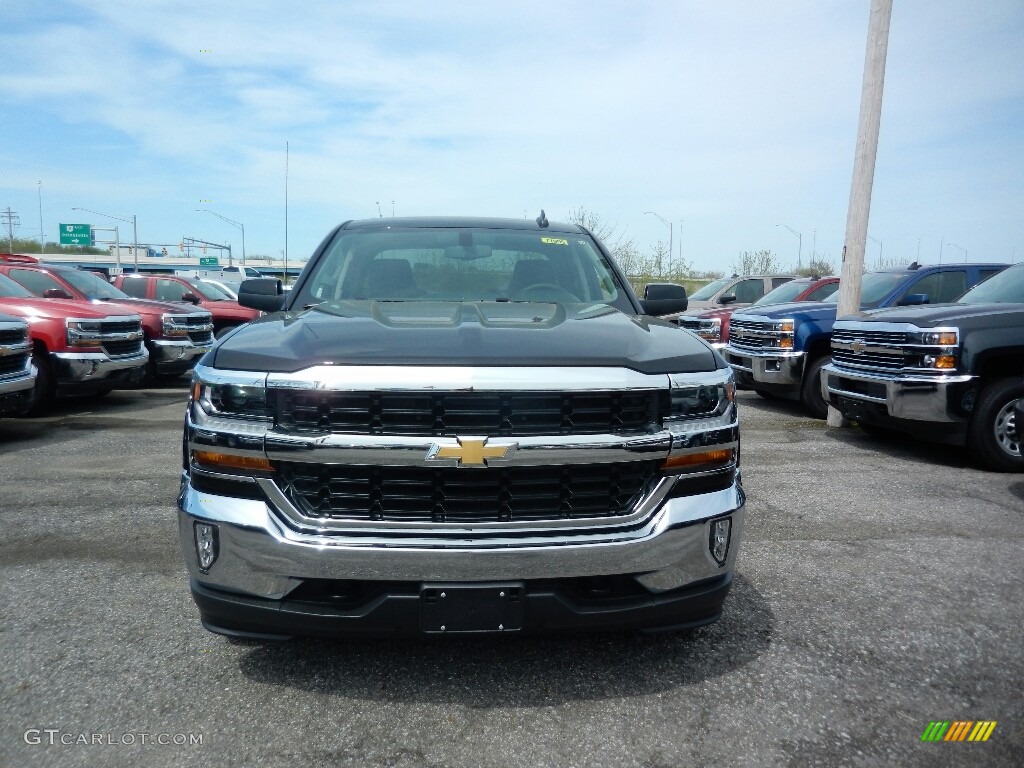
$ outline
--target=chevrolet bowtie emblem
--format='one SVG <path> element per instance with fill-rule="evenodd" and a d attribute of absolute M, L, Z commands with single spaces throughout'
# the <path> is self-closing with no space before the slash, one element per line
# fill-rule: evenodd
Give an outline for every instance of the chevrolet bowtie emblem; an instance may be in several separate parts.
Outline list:
<path fill-rule="evenodd" d="M 866 342 L 862 339 L 857 339 L 852 342 L 851 347 L 852 351 L 856 354 L 862 354 L 866 348 Z"/>
<path fill-rule="evenodd" d="M 487 466 L 487 459 L 505 459 L 518 447 L 517 443 L 510 443 L 495 445 L 488 445 L 489 438 L 456 438 L 459 446 L 445 446 L 433 445 L 427 456 L 427 460 L 455 459 L 458 467 L 482 467 Z"/>

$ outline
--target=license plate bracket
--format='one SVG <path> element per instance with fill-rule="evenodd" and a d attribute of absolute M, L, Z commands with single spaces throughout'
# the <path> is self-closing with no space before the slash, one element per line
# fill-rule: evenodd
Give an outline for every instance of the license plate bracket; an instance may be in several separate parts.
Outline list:
<path fill-rule="evenodd" d="M 420 592 L 420 610 L 421 628 L 423 632 L 440 634 L 467 633 L 515 632 L 522 629 L 525 607 L 525 591 L 523 582 L 496 582 L 498 583 L 463 584 L 423 583 Z"/>

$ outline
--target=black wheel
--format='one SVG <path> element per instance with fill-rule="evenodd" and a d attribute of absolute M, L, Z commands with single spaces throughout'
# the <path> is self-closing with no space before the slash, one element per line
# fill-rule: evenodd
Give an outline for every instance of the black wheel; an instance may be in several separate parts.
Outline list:
<path fill-rule="evenodd" d="M 1024 472 L 1024 455 L 1021 450 L 1024 439 L 1024 425 L 1018 424 L 1014 412 L 1014 406 L 1019 399 L 1024 398 L 1024 381 L 1020 376 L 996 379 L 986 384 L 979 394 L 968 426 L 967 447 L 973 459 L 983 468 L 1006 472 Z"/>
<path fill-rule="evenodd" d="M 822 395 L 821 386 L 821 369 L 831 361 L 830 355 L 825 355 L 809 362 L 808 366 L 805 370 L 801 391 L 801 399 L 807 413 L 815 418 L 826 419 L 828 411 L 828 404 Z"/>
<path fill-rule="evenodd" d="M 214 335 L 216 339 L 220 339 L 225 335 L 229 333 L 237 327 L 237 325 L 228 325 L 230 326 L 225 326 L 217 330 Z"/>
<path fill-rule="evenodd" d="M 757 389 L 759 390 L 754 390 L 761 398 L 772 401 L 776 401 L 782 399 L 778 396 L 766 390 Z"/>
<path fill-rule="evenodd" d="M 32 415 L 37 415 L 45 412 L 52 406 L 56 391 L 48 354 L 45 350 L 35 349 L 32 355 L 32 361 L 37 370 L 37 376 L 33 393 L 33 403 L 27 414 Z"/>

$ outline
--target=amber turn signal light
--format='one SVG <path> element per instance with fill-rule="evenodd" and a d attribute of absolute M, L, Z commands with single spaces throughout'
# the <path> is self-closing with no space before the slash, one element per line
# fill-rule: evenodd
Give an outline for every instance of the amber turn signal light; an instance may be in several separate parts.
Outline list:
<path fill-rule="evenodd" d="M 273 471 L 273 466 L 268 459 L 261 457 L 232 455 L 217 452 L 196 450 L 192 452 L 192 459 L 198 464 L 214 468 L 227 468 L 239 470 Z"/>
<path fill-rule="evenodd" d="M 702 452 L 677 456 L 669 456 L 662 465 L 662 470 L 667 470 L 705 465 L 719 465 L 731 462 L 735 456 L 735 450 L 730 448 Z"/>

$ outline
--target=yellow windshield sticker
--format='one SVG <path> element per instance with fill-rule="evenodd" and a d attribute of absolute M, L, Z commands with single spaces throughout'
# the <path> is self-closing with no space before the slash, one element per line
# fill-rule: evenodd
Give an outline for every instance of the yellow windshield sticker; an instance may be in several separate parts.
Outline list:
<path fill-rule="evenodd" d="M 568 240 L 562 238 L 542 237 L 541 242 L 546 244 L 563 245 L 568 245 Z"/>

